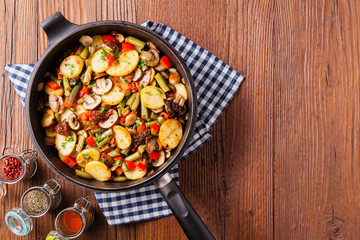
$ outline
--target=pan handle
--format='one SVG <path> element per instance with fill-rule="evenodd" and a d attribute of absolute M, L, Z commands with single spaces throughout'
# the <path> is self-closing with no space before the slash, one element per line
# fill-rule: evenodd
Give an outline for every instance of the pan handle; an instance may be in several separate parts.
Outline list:
<path fill-rule="evenodd" d="M 155 183 L 158 190 L 172 211 L 186 235 L 190 240 L 194 239 L 198 240 L 199 239 L 215 239 L 214 237 L 201 219 L 189 202 L 181 191 L 178 186 L 168 173 L 166 173 L 159 179 Z"/>
<path fill-rule="evenodd" d="M 79 26 L 70 22 L 58 11 L 52 15 L 43 21 L 40 25 L 46 33 L 46 34 L 48 38 L 48 48 L 52 45 L 63 36 L 72 30 L 73 30 Z"/>

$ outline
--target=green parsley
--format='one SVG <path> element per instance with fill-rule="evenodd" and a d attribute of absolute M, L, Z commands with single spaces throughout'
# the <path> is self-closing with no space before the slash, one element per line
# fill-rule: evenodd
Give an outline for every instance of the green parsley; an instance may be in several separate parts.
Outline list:
<path fill-rule="evenodd" d="M 126 80 L 122 77 L 119 77 L 119 80 L 116 82 L 124 82 Z"/>
<path fill-rule="evenodd" d="M 100 136 L 96 136 L 98 137 L 94 137 L 94 139 L 97 145 L 102 141 L 100 140 L 102 140 Z"/>
<path fill-rule="evenodd" d="M 86 129 L 89 130 L 93 129 L 95 126 L 93 123 L 92 125 L 87 127 Z"/>
<path fill-rule="evenodd" d="M 73 142 L 74 140 L 73 136 L 69 136 L 71 137 L 68 137 L 67 142 Z"/>
<path fill-rule="evenodd" d="M 66 146 L 67 142 L 63 142 L 62 141 L 61 146 L 64 150 L 65 148 L 66 150 Z"/>
<path fill-rule="evenodd" d="M 72 76 L 74 73 L 74 71 L 72 69 L 70 73 Z"/>
<path fill-rule="evenodd" d="M 81 155 L 87 159 L 90 159 L 90 155 L 88 154 L 83 154 Z"/>
<path fill-rule="evenodd" d="M 107 164 L 107 160 L 104 158 L 102 158 L 101 161 L 102 163 Z"/>
<path fill-rule="evenodd" d="M 70 84 L 72 86 L 74 86 L 78 83 L 75 81 L 71 81 Z"/>
<path fill-rule="evenodd" d="M 150 96 L 152 96 L 152 94 L 148 91 L 145 92 L 145 93 Z"/>
<path fill-rule="evenodd" d="M 100 59 L 103 61 L 105 61 L 105 57 L 109 54 L 108 53 L 105 49 L 102 49 L 101 55 Z"/>
<path fill-rule="evenodd" d="M 99 113 L 101 113 L 105 111 L 105 109 L 103 108 L 99 110 Z"/>
<path fill-rule="evenodd" d="M 120 55 L 120 52 L 114 52 L 113 55 L 114 59 L 118 59 Z"/>
<path fill-rule="evenodd" d="M 139 119 L 138 119 L 135 121 L 137 127 L 138 126 L 143 124 L 141 120 Z"/>
<path fill-rule="evenodd" d="M 138 66 L 138 68 L 142 68 L 142 67 L 147 65 L 147 63 L 144 59 L 140 59 Z"/>
<path fill-rule="evenodd" d="M 160 95 L 164 93 L 159 89 L 157 88 L 158 95 Z"/>
<path fill-rule="evenodd" d="M 177 136 L 177 134 L 174 135 Z"/>
<path fill-rule="evenodd" d="M 130 63 L 126 58 L 125 61 L 129 66 L 130 64 Z"/>

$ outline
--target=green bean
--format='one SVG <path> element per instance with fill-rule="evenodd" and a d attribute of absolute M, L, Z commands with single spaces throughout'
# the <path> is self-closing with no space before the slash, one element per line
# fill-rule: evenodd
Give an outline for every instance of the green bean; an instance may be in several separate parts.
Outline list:
<path fill-rule="evenodd" d="M 121 182 L 126 181 L 129 179 L 125 176 L 117 176 L 116 178 L 115 176 L 113 180 L 116 182 Z"/>
<path fill-rule="evenodd" d="M 140 94 L 143 88 L 143 85 L 141 84 L 137 87 L 139 92 Z"/>
<path fill-rule="evenodd" d="M 125 42 L 127 42 L 139 47 L 142 49 L 144 48 L 145 44 L 146 43 L 136 38 L 130 36 L 125 38 Z"/>
<path fill-rule="evenodd" d="M 147 119 L 148 117 L 148 110 L 143 103 L 142 101 L 141 103 L 141 116 L 143 119 Z"/>
<path fill-rule="evenodd" d="M 81 152 L 83 148 L 86 138 L 84 136 L 80 136 L 79 139 L 78 143 L 76 147 L 76 151 L 79 152 Z"/>
<path fill-rule="evenodd" d="M 142 153 L 140 154 L 144 153 L 145 149 L 146 151 L 146 146 L 147 146 L 145 143 L 144 145 L 140 145 L 138 148 L 138 152 Z"/>
<path fill-rule="evenodd" d="M 129 147 L 128 149 L 124 149 L 120 151 L 120 153 L 126 156 L 128 156 L 131 150 Z"/>
<path fill-rule="evenodd" d="M 122 115 L 126 115 L 126 114 L 130 113 L 130 109 L 131 108 L 127 107 L 123 109 L 122 110 Z"/>
<path fill-rule="evenodd" d="M 160 73 L 157 73 L 155 76 L 155 78 L 158 84 L 163 91 L 166 92 L 170 91 L 170 90 L 165 81 L 162 77 Z"/>
<path fill-rule="evenodd" d="M 76 108 L 75 110 L 75 107 L 69 107 L 68 109 L 73 112 L 75 112 Z"/>
<path fill-rule="evenodd" d="M 100 149 L 102 147 L 110 141 L 113 136 L 114 135 L 110 135 L 108 136 L 99 143 L 98 146 Z"/>
<path fill-rule="evenodd" d="M 61 121 L 60 114 L 59 113 L 55 113 L 55 117 L 57 122 L 60 123 Z"/>
<path fill-rule="evenodd" d="M 71 90 L 71 86 L 70 86 L 68 78 L 64 77 L 63 78 L 64 90 Z"/>
<path fill-rule="evenodd" d="M 146 128 L 149 128 L 156 123 L 156 121 L 152 121 L 150 122 L 146 122 L 145 124 Z"/>
<path fill-rule="evenodd" d="M 157 119 L 158 122 L 162 125 L 166 120 L 163 116 L 159 116 Z"/>
<path fill-rule="evenodd" d="M 126 100 L 125 99 L 117 105 L 120 106 L 118 107 L 124 108 L 126 104 Z"/>
<path fill-rule="evenodd" d="M 89 53 L 89 52 L 88 48 L 85 48 L 81 51 L 80 56 L 81 58 L 86 59 Z"/>
<path fill-rule="evenodd" d="M 78 85 L 77 85 L 72 89 L 69 99 L 69 103 L 73 103 L 76 98 L 77 95 L 81 87 L 79 83 Z"/>
<path fill-rule="evenodd" d="M 168 79 L 169 77 L 169 76 L 166 72 L 162 71 L 161 73 L 164 78 Z"/>
<path fill-rule="evenodd" d="M 136 95 L 134 92 L 128 99 L 126 102 L 126 105 L 130 107 L 131 107 L 132 104 L 135 99 Z"/>
<path fill-rule="evenodd" d="M 151 112 L 150 119 L 155 120 L 159 117 L 158 115 L 153 112 Z"/>
<path fill-rule="evenodd" d="M 123 171 L 123 172 L 127 172 L 128 171 L 128 167 L 125 161 L 122 161 L 121 167 Z"/>
<path fill-rule="evenodd" d="M 140 101 L 140 95 L 137 91 L 136 93 L 135 98 L 132 104 L 131 105 L 131 110 L 134 111 L 138 108 Z"/>
<path fill-rule="evenodd" d="M 116 166 L 120 167 L 122 163 L 122 160 L 118 160 L 114 161 L 115 162 L 111 165 Z M 108 155 L 110 156 L 109 153 Z"/>
<path fill-rule="evenodd" d="M 80 98 L 77 100 L 77 104 L 82 104 L 86 101 L 85 100 L 84 98 Z"/>
<path fill-rule="evenodd" d="M 108 153 L 109 156 L 113 158 L 114 157 L 120 156 L 120 153 L 118 149 L 116 149 Z"/>
<path fill-rule="evenodd" d="M 88 66 L 84 75 L 84 79 L 82 80 L 85 85 L 89 85 L 89 84 L 91 81 L 91 76 L 93 71 L 92 70 L 91 66 Z"/>
<path fill-rule="evenodd" d="M 105 139 L 104 138 L 109 136 L 112 135 L 113 132 L 111 128 L 102 133 L 101 137 L 100 135 L 101 139 Z"/>
<path fill-rule="evenodd" d="M 96 48 L 93 46 L 88 46 L 89 54 L 88 55 L 88 59 L 90 59 L 95 52 Z"/>
<path fill-rule="evenodd" d="M 60 87 L 62 86 L 62 81 L 58 79 L 54 79 L 56 80 L 52 80 Z"/>
<path fill-rule="evenodd" d="M 84 46 L 82 45 L 80 45 L 77 50 L 75 54 L 76 55 L 80 55 L 84 48 Z"/>
<path fill-rule="evenodd" d="M 134 44 L 134 48 L 137 52 L 141 53 L 142 49 L 139 47 L 135 45 Z"/>
<path fill-rule="evenodd" d="M 126 161 L 134 161 L 140 158 L 141 158 L 141 153 L 138 151 L 130 155 L 125 158 Z"/>
<path fill-rule="evenodd" d="M 89 174 L 83 171 L 76 169 L 75 168 L 76 175 L 82 178 L 87 179 L 93 179 L 93 177 Z"/>

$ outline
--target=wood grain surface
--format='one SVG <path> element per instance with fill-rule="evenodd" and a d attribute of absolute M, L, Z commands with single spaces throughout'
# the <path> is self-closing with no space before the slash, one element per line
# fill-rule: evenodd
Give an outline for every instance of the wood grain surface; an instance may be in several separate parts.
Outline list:
<path fill-rule="evenodd" d="M 360 183 L 360 135 L 360 82 L 359 21 L 360 7 L 357 1 L 323 0 L 288 1 L 284 0 L 254 1 L 239 0 L 207 1 L 156 1 L 114 0 L 48 1 L 4 0 L 0 5 L 0 42 L 0 91 L 0 147 L 1 153 L 11 150 L 19 151 L 33 147 L 27 131 L 24 110 L 4 70 L 6 64 L 35 63 L 47 47 L 46 35 L 38 24 L 56 11 L 61 11 L 70 21 L 79 24 L 102 20 L 124 20 L 140 24 L 146 20 L 163 23 L 175 29 L 217 56 L 246 77 L 242 85 L 227 109 L 211 130 L 213 139 L 180 165 L 181 188 L 217 239 L 358 239 L 360 234 Z M 70 205 L 80 196 L 91 195 L 96 217 L 95 224 L 78 239 L 187 239 L 173 216 L 155 220 L 117 226 L 108 226 L 91 192 L 62 181 L 64 199 L 58 209 L 34 221 L 34 229 L 27 237 L 17 237 L 8 230 L 3 220 L 6 212 L 19 205 L 22 193 L 31 186 L 43 184 L 45 180 L 56 177 L 41 160 L 38 172 L 33 179 L 8 187 L 8 194 L 0 206 L 0 239 L 44 239 L 48 232 L 53 229 L 56 214 L 62 209 Z"/>

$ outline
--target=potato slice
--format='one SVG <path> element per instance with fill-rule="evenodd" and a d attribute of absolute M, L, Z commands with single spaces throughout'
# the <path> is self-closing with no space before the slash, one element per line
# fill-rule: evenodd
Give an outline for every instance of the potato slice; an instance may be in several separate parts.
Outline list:
<path fill-rule="evenodd" d="M 98 150 L 91 148 L 87 149 L 85 149 L 79 153 L 76 159 L 77 163 L 80 167 L 85 167 L 88 162 L 94 161 L 98 161 L 100 158 L 100 153 Z"/>
<path fill-rule="evenodd" d="M 159 133 L 159 139 L 161 143 L 165 148 L 169 149 L 173 149 L 177 147 L 180 142 L 183 133 L 182 126 L 180 122 L 174 119 L 170 119 L 168 120 L 167 120 L 161 125 Z"/>
<path fill-rule="evenodd" d="M 124 76 L 129 74 L 137 67 L 139 59 L 139 55 L 137 51 L 135 50 L 129 50 L 131 51 L 126 51 L 120 54 L 119 60 L 119 64 L 117 64 L 111 67 L 106 71 L 109 75 L 114 76 Z"/>
<path fill-rule="evenodd" d="M 152 109 L 157 109 L 161 108 L 164 104 L 163 98 L 164 100 L 166 97 L 165 93 L 159 88 L 157 87 L 151 86 L 147 86 L 141 90 L 141 100 L 146 107 Z"/>
<path fill-rule="evenodd" d="M 127 170 L 129 171 L 124 172 L 125 176 L 129 179 L 132 180 L 136 180 L 141 178 L 145 176 L 147 172 L 147 168 L 145 169 L 146 170 L 140 171 L 136 168 L 132 169 Z M 134 161 L 135 166 L 136 165 L 140 162 L 142 161 L 140 160 L 136 161 Z"/>
<path fill-rule="evenodd" d="M 175 84 L 174 87 L 176 88 L 175 97 L 180 94 L 184 99 L 186 102 L 187 98 L 187 91 L 185 85 L 181 83 L 177 83 L 179 84 Z"/>
<path fill-rule="evenodd" d="M 85 109 L 83 105 L 81 104 L 76 104 L 75 107 L 75 111 L 76 115 L 81 115 L 79 114 L 84 113 L 88 114 L 89 111 Z"/>
<path fill-rule="evenodd" d="M 69 108 L 67 108 L 63 111 L 64 112 L 60 114 L 60 120 L 62 121 L 69 118 L 68 117 L 68 116 L 73 113 Z"/>
<path fill-rule="evenodd" d="M 78 155 L 78 151 L 77 153 L 75 150 L 69 155 L 72 157 L 76 159 Z M 64 155 L 59 152 L 58 153 L 60 160 L 62 160 L 66 157 L 68 157 Z"/>
<path fill-rule="evenodd" d="M 64 91 L 62 87 L 58 88 L 60 89 L 54 90 L 50 87 L 49 86 L 46 82 L 44 88 L 45 93 L 49 95 L 62 96 L 64 93 Z"/>
<path fill-rule="evenodd" d="M 108 66 L 108 64 L 105 58 L 105 55 L 109 54 L 111 50 L 103 48 L 94 53 L 94 54 L 91 61 L 91 67 L 94 72 L 99 73 L 106 71 L 111 66 Z"/>
<path fill-rule="evenodd" d="M 45 130 L 46 136 L 49 137 L 56 137 L 57 133 L 57 131 L 56 133 L 52 127 L 47 127 Z"/>
<path fill-rule="evenodd" d="M 113 126 L 114 137 L 115 137 L 117 147 L 121 149 L 126 149 L 130 147 L 132 139 L 130 134 L 127 130 L 127 129 L 121 126 L 117 125 Z"/>
<path fill-rule="evenodd" d="M 49 127 L 53 124 L 55 117 L 55 113 L 50 109 L 46 109 L 42 118 L 41 123 L 42 127 L 44 128 Z"/>
<path fill-rule="evenodd" d="M 71 55 L 64 59 L 60 66 L 60 70 L 64 77 L 69 78 L 73 78 L 79 76 L 82 71 L 84 65 L 84 61 L 80 56 L 76 55 Z"/>
<path fill-rule="evenodd" d="M 104 43 L 103 38 L 101 35 L 95 35 L 92 37 L 93 41 L 90 45 L 96 47 L 94 48 L 99 49 L 100 46 Z"/>
<path fill-rule="evenodd" d="M 121 91 L 120 90 L 116 85 L 114 85 L 110 92 L 107 93 L 101 96 L 103 102 L 109 105 L 116 105 L 120 103 L 123 99 L 125 95 L 125 93 Z"/>
<path fill-rule="evenodd" d="M 68 136 L 57 134 L 55 141 L 56 148 L 58 149 L 59 153 L 60 155 L 60 153 L 65 156 L 69 156 L 73 151 L 75 147 L 77 139 L 75 132 L 71 131 L 70 130 L 70 135 Z"/>
<path fill-rule="evenodd" d="M 88 163 L 87 163 L 85 167 L 85 172 L 89 174 L 95 179 L 99 181 L 106 181 L 110 179 L 111 177 L 111 172 L 105 164 L 101 162 L 97 161 L 92 161 Z"/>

